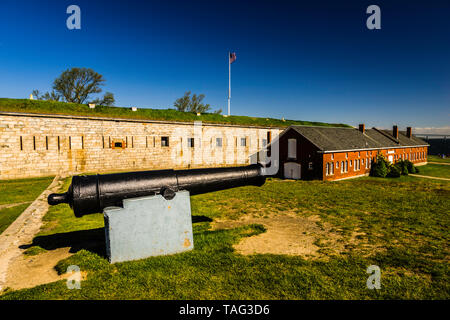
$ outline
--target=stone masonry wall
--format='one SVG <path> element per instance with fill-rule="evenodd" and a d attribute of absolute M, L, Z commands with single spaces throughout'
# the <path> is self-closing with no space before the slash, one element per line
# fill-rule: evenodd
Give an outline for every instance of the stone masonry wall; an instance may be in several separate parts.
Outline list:
<path fill-rule="evenodd" d="M 211 167 L 250 164 L 250 157 L 258 152 L 268 140 L 268 131 L 273 140 L 283 129 L 277 128 L 253 127 L 158 121 L 95 118 L 70 116 L 0 113 L 0 180 L 46 176 L 98 172 L 107 172 L 177 168 Z M 168 146 L 162 146 L 167 136 Z"/>

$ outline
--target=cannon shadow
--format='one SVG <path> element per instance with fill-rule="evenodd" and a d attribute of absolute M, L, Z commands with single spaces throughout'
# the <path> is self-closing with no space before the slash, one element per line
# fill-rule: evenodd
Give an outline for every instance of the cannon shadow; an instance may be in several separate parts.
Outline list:
<path fill-rule="evenodd" d="M 20 249 L 27 249 L 34 246 L 38 246 L 48 251 L 70 247 L 69 253 L 75 253 L 83 249 L 95 253 L 102 257 L 106 258 L 105 237 L 105 231 L 103 227 L 94 229 L 75 231 L 63 233 L 59 233 L 48 235 L 38 236 L 34 238 L 31 244 L 28 244 L 19 246 Z M 214 220 L 205 216 L 195 215 L 192 218 L 192 223 L 211 222 Z"/>
<path fill-rule="evenodd" d="M 104 228 L 99 228 L 95 229 L 83 230 L 64 233 L 58 233 L 50 235 L 38 236 L 34 238 L 31 244 L 18 246 L 22 249 L 27 249 L 33 246 L 38 246 L 49 251 L 57 249 L 70 247 L 69 253 L 75 253 L 83 249 L 90 251 L 106 258 L 105 239 L 105 232 Z"/>

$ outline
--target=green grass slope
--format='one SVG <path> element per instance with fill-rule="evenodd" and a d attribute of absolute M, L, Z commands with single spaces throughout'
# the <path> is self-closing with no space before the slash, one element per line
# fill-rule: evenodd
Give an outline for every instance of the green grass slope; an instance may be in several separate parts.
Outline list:
<path fill-rule="evenodd" d="M 206 123 L 259 126 L 276 127 L 286 127 L 292 125 L 336 126 L 345 127 L 349 126 L 345 124 L 333 124 L 318 122 L 287 120 L 284 121 L 279 119 L 242 116 L 235 116 L 225 117 L 222 115 L 207 113 L 197 116 L 196 114 L 188 112 L 180 112 L 174 109 L 160 109 L 140 108 L 134 112 L 129 108 L 117 107 L 106 107 L 98 106 L 94 109 L 90 109 L 88 105 L 71 103 L 48 101 L 43 101 L 24 99 L 18 99 L 0 98 L 0 111 L 9 112 L 68 115 L 134 119 L 149 120 L 183 121 L 183 122 L 202 121 Z"/>

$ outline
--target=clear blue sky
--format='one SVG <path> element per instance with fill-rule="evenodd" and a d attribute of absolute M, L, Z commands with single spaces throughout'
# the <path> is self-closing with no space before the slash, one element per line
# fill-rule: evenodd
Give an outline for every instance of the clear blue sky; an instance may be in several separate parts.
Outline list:
<path fill-rule="evenodd" d="M 289 1 L 153 1 L 15 0 L 0 0 L 0 97 L 27 98 L 33 89 L 48 91 L 54 78 L 69 67 L 89 67 L 104 75 L 107 81 L 104 90 L 115 93 L 116 105 L 161 108 L 172 107 L 174 100 L 188 90 L 206 95 L 205 102 L 226 111 L 228 80 L 227 51 L 235 51 L 238 59 L 232 66 L 232 114 L 345 123 L 356 125 L 363 122 L 368 126 L 389 127 L 393 124 L 418 127 L 449 127 L 450 111 L 450 1 Z M 81 30 L 67 30 L 66 25 L 66 7 L 75 3 L 81 7 Z M 381 7 L 381 30 L 367 30 L 366 25 L 366 7 L 375 3 Z"/>

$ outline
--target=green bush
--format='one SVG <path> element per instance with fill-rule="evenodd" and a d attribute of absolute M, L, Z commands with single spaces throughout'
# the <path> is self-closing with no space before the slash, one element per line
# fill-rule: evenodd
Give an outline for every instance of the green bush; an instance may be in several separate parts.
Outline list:
<path fill-rule="evenodd" d="M 396 178 L 401 176 L 401 174 L 402 170 L 400 165 L 397 164 L 389 166 L 389 170 L 387 176 L 389 177 Z"/>
<path fill-rule="evenodd" d="M 373 163 L 371 168 L 370 175 L 376 177 L 386 177 L 388 173 L 388 168 L 389 164 L 381 153 L 380 155 L 377 155 L 376 161 Z"/>
<path fill-rule="evenodd" d="M 401 175 L 408 175 L 408 168 L 406 162 L 404 160 L 400 160 L 395 164 L 399 166 L 401 173 Z"/>
<path fill-rule="evenodd" d="M 413 163 L 411 161 L 407 160 L 405 160 L 407 166 L 408 172 L 413 174 L 417 172 L 415 167 Z"/>

